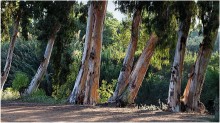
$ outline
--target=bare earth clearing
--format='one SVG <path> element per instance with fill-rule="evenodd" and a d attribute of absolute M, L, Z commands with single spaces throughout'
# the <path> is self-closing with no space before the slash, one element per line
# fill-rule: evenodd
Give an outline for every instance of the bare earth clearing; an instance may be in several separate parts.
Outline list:
<path fill-rule="evenodd" d="M 179 121 L 179 122 L 186 121 L 184 122 L 190 121 L 194 121 L 198 122 L 205 121 L 210 121 L 210 119 L 214 117 L 211 115 L 207 115 L 188 113 L 173 113 L 161 111 L 152 111 L 142 110 L 134 108 L 115 108 L 109 107 L 89 106 L 69 105 L 53 105 L 41 104 L 21 102 L 9 101 L 1 101 L 1 121 L 4 122 L 26 121 L 31 122 L 37 121 L 42 122 L 49 122 L 69 121 L 73 122 L 80 121 L 97 121 L 106 122 L 110 121 L 115 122 L 123 121 L 142 122 L 148 121 L 155 122 L 166 122 Z"/>

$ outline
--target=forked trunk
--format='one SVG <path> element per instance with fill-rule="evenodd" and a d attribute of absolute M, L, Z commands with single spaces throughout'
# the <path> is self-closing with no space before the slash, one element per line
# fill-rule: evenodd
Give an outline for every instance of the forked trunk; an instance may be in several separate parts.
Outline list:
<path fill-rule="evenodd" d="M 138 37 L 139 33 L 139 27 L 141 19 L 141 9 L 136 9 L 135 13 L 134 14 L 132 24 L 131 37 L 127 52 L 123 62 L 123 65 L 118 78 L 118 82 L 115 90 L 112 97 L 109 98 L 109 102 L 115 102 L 116 98 L 118 98 L 119 95 L 121 95 L 123 90 L 124 90 L 128 83 L 128 79 L 132 69 L 133 65 L 134 58 L 135 52 L 137 48 Z"/>
<path fill-rule="evenodd" d="M 101 53 L 102 39 L 103 25 L 105 17 L 107 4 L 107 1 L 102 1 L 94 2 L 95 1 L 91 2 L 88 14 L 86 37 L 83 55 L 79 72 L 77 76 L 73 90 L 68 100 L 71 103 L 82 104 L 86 104 L 93 105 L 97 103 L 98 99 L 98 95 L 99 81 L 100 73 Z"/>
<path fill-rule="evenodd" d="M 206 70 L 211 56 L 216 39 L 218 31 L 219 22 L 218 9 L 213 9 L 215 10 L 211 12 L 211 15 L 209 19 L 207 20 L 202 20 L 204 28 L 203 36 L 204 36 L 203 42 L 200 45 L 200 47 L 198 53 L 197 58 L 194 65 L 193 66 L 190 75 L 189 73 L 189 77 L 187 85 L 184 91 L 183 97 L 181 100 L 185 106 L 187 111 L 194 111 L 202 113 L 205 111 L 205 107 L 201 101 L 200 103 L 200 97 L 203 85 L 205 78 Z M 215 7 L 218 7 L 217 3 L 216 5 L 214 4 Z"/>
<path fill-rule="evenodd" d="M 184 20 L 184 21 L 180 23 L 179 28 L 178 35 L 178 39 L 175 52 L 174 60 L 173 64 L 171 68 L 171 76 L 169 88 L 168 97 L 168 108 L 173 112 L 179 112 L 180 110 L 181 102 L 180 104 L 181 88 L 181 82 L 182 78 L 183 64 L 185 52 L 186 44 L 186 42 L 188 35 L 189 30 L 190 26 L 191 18 L 189 15 L 189 17 Z"/>
<path fill-rule="evenodd" d="M 150 60 L 154 52 L 158 39 L 158 38 L 155 34 L 151 34 L 151 36 L 145 47 L 145 48 L 138 60 L 133 70 L 132 71 L 131 75 L 130 75 L 128 80 L 129 82 L 121 96 L 116 100 L 119 105 L 123 106 L 125 105 L 134 103 L 134 99 L 136 98 L 137 94 L 138 91 L 141 85 L 144 78 L 150 62 Z"/>
<path fill-rule="evenodd" d="M 44 55 L 44 56 L 38 69 L 34 77 L 26 90 L 25 89 L 24 95 L 28 95 L 30 94 L 37 89 L 39 85 L 41 80 L 45 73 L 47 69 L 51 55 L 55 39 L 56 35 L 56 34 L 59 30 L 60 28 L 60 24 L 58 24 L 53 30 L 53 32 L 51 34 L 48 42 L 47 45 Z"/>
<path fill-rule="evenodd" d="M 1 74 L 1 88 L 3 91 L 3 87 L 7 79 L 11 66 L 13 55 L 13 53 L 15 45 L 16 39 L 17 39 L 18 29 L 20 21 L 21 14 L 20 11 L 19 11 L 14 23 L 14 27 L 13 34 L 11 38 L 10 44 L 9 45 L 7 57 L 5 65 L 4 70 Z"/>

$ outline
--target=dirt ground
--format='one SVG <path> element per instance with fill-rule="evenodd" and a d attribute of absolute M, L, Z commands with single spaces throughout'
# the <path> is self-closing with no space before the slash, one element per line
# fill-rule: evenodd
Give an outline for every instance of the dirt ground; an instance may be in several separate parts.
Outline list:
<path fill-rule="evenodd" d="M 68 122 L 87 121 L 94 122 L 92 121 L 101 122 L 106 122 L 110 121 L 115 122 L 119 122 L 123 121 L 124 122 L 128 121 L 133 122 L 148 122 L 146 121 L 155 122 L 173 122 L 171 121 L 186 122 L 190 121 L 193 122 L 209 121 L 215 116 L 209 115 L 198 114 L 192 113 L 175 113 L 160 111 L 152 111 L 142 110 L 134 108 L 120 108 L 92 106 L 83 106 L 66 104 L 64 105 L 53 105 L 41 104 L 21 102 L 9 101 L 1 101 L 1 122 L 14 122 L 18 121 L 29 122 L 36 122 L 34 121 L 41 122 Z"/>

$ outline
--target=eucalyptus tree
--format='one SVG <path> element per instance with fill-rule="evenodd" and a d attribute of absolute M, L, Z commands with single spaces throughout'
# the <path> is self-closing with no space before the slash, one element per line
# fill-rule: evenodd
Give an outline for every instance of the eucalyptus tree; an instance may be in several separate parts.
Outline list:
<path fill-rule="evenodd" d="M 99 83 L 100 71 L 101 54 L 102 40 L 102 34 L 103 30 L 104 22 L 107 6 L 107 1 L 91 1 L 88 13 L 87 24 L 86 35 L 84 49 L 80 69 L 76 79 L 74 87 L 68 99 L 68 102 L 78 104 L 84 104 L 93 105 L 97 103 L 99 95 L 98 94 Z"/>
<path fill-rule="evenodd" d="M 45 2 L 34 2 L 35 6 L 35 15 L 37 15 L 39 20 L 39 28 L 41 31 L 41 37 L 45 37 L 43 38 L 38 38 L 41 39 L 48 40 L 47 46 L 46 47 L 45 52 L 39 67 L 36 73 L 28 87 L 24 93 L 24 95 L 28 95 L 32 93 L 35 89 L 36 90 L 39 85 L 41 80 L 45 73 L 47 69 L 50 59 L 53 48 L 54 43 L 58 32 L 62 26 L 68 18 L 69 13 L 74 2 L 74 1 L 62 1 L 56 2 L 52 1 L 50 1 Z"/>
<path fill-rule="evenodd" d="M 178 1 L 173 5 L 175 6 L 177 19 L 179 20 L 178 41 L 177 42 L 173 64 L 171 68 L 171 75 L 169 88 L 168 97 L 168 104 L 169 110 L 173 111 L 174 112 L 179 112 L 180 110 L 181 105 L 180 101 L 181 89 L 181 82 L 182 78 L 183 64 L 186 46 L 186 43 L 189 31 L 192 18 L 193 14 L 196 9 L 195 6 L 195 2 L 190 1 L 180 2 L 182 1 Z"/>
<path fill-rule="evenodd" d="M 130 1 L 118 1 L 118 4 L 122 11 L 133 11 L 133 15 L 131 31 L 130 42 L 127 49 L 126 55 L 124 59 L 122 68 L 119 75 L 117 85 L 112 97 L 109 100 L 109 102 L 115 102 L 119 95 L 121 95 L 123 91 L 127 85 L 128 83 L 128 79 L 132 69 L 133 65 L 134 58 L 135 52 L 137 48 L 137 44 L 140 31 L 140 26 L 139 26 L 141 22 L 141 14 L 143 3 L 139 1 L 134 2 Z M 123 10 L 126 9 L 128 10 Z M 135 10 L 132 10 L 133 9 Z"/>
<path fill-rule="evenodd" d="M 172 2 L 159 2 L 157 1 L 153 2 L 145 1 L 145 2 L 141 4 L 145 6 L 143 6 L 148 13 L 146 18 L 149 18 L 142 22 L 146 24 L 144 25 L 151 25 L 146 27 L 148 28 L 150 35 L 150 37 L 145 46 L 143 51 L 140 56 L 138 60 L 131 71 L 127 79 L 128 83 L 122 91 L 120 95 L 116 98 L 116 103 L 120 106 L 125 106 L 134 103 L 134 101 L 136 97 L 143 80 L 147 71 L 156 46 L 163 44 L 165 40 L 168 36 L 168 32 L 170 31 L 169 22 L 170 24 L 172 18 L 169 18 L 169 7 Z M 122 3 L 123 7 L 127 4 Z"/>
<path fill-rule="evenodd" d="M 206 71 L 214 46 L 217 37 L 219 26 L 219 1 L 198 1 L 199 13 L 200 19 L 202 20 L 203 32 L 202 31 L 203 36 L 203 40 L 198 51 L 197 58 L 194 64 L 191 69 L 186 87 L 184 91 L 183 97 L 181 100 L 185 106 L 187 111 L 195 111 L 203 113 L 205 111 L 205 107 L 201 101 L 200 103 L 200 99 L 202 88 L 204 83 Z"/>
<path fill-rule="evenodd" d="M 2 26 L 2 31 L 0 32 L 6 33 L 6 38 L 7 36 L 7 31 L 9 30 L 9 26 L 8 28 L 7 23 L 9 23 L 10 19 L 10 16 L 12 16 L 14 22 L 13 23 L 13 33 L 11 37 L 9 46 L 8 50 L 7 57 L 4 69 L 1 74 L 1 89 L 3 89 L 3 87 L 7 79 L 8 75 L 10 71 L 13 55 L 13 53 L 17 36 L 19 29 L 19 25 L 21 17 L 22 12 L 21 3 L 23 2 L 17 2 L 13 1 L 7 2 L 9 1 L 0 2 L 2 3 L 0 4 L 3 5 L 2 11 L 1 12 L 3 20 L 2 23 L 1 28 Z"/>

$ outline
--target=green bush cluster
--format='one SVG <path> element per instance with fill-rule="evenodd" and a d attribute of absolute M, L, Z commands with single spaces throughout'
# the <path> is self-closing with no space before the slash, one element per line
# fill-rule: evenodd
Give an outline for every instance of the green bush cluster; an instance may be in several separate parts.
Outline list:
<path fill-rule="evenodd" d="M 25 73 L 21 72 L 16 72 L 15 74 L 15 78 L 12 83 L 12 88 L 15 90 L 19 91 L 20 93 L 25 91 L 23 90 L 28 86 L 29 82 L 29 78 L 28 77 Z"/>
<path fill-rule="evenodd" d="M 15 90 L 12 88 L 6 88 L 6 89 L 0 92 L 1 94 L 1 100 L 14 100 L 20 98 L 20 93 L 16 90 Z"/>
<path fill-rule="evenodd" d="M 117 80 L 112 80 L 112 82 L 111 83 L 107 83 L 107 81 L 103 80 L 102 79 L 102 83 L 101 86 L 98 91 L 99 93 L 99 98 L 100 96 L 99 103 L 103 103 L 108 102 L 106 101 L 110 98 L 114 91 Z"/>

